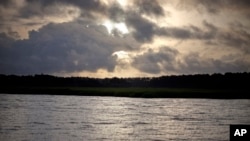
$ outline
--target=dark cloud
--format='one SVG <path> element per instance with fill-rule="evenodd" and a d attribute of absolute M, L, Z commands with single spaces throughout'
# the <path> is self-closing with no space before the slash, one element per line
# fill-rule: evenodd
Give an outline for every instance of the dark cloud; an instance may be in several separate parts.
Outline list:
<path fill-rule="evenodd" d="M 21 29 L 30 31 L 31 27 L 26 24 L 33 23 L 37 23 L 33 29 L 37 29 L 51 22 L 55 23 L 59 23 L 71 21 L 80 16 L 91 19 L 98 20 L 94 15 L 105 15 L 106 17 L 107 11 L 107 6 L 102 3 L 102 2 L 94 0 L 73 0 L 75 1 L 69 0 L 26 0 L 25 2 L 21 2 L 12 0 L 6 1 L 5 0 L 0 2 L 0 24 L 1 26 L 0 30 L 6 32 L 6 28 L 10 27 L 14 29 L 13 26 L 17 29 Z"/>
<path fill-rule="evenodd" d="M 194 33 L 194 37 L 195 39 L 206 40 L 211 40 L 216 39 L 217 33 L 220 32 L 218 28 L 214 25 L 213 24 L 208 22 L 205 20 L 202 22 L 205 28 L 205 30 L 202 30 L 197 27 L 196 28 L 196 29 L 191 27 L 192 30 L 193 28 Z"/>
<path fill-rule="evenodd" d="M 13 38 L 9 38 L 5 33 L 0 33 L 0 47 L 8 48 L 12 46 L 15 41 Z M 4 52 L 0 52 L 1 53 L 2 53 Z"/>
<path fill-rule="evenodd" d="M 48 7 L 44 7 L 37 1 L 38 2 L 33 2 L 28 4 L 21 8 L 20 8 L 19 12 L 20 12 L 18 16 L 15 18 L 22 18 L 27 19 L 35 17 L 40 17 L 42 18 L 53 15 L 59 15 L 60 12 L 59 11 L 58 6 L 57 8 L 53 5 L 52 4 Z"/>
<path fill-rule="evenodd" d="M 0 2 L 0 23 L 1 25 L 4 24 L 4 20 L 11 17 L 8 16 L 10 16 L 9 14 L 9 10 L 12 10 L 17 8 L 17 6 L 15 2 L 11 0 L 3 0 L 1 1 Z"/>
<path fill-rule="evenodd" d="M 169 37 L 169 38 L 173 38 L 183 40 L 193 39 L 204 40 L 208 40 L 213 39 L 215 38 L 217 33 L 219 29 L 214 25 L 206 21 L 203 21 L 203 25 L 205 26 L 205 30 L 193 25 L 180 27 L 171 27 L 155 28 L 154 33 L 155 35 Z"/>
<path fill-rule="evenodd" d="M 218 61 L 210 62 L 214 60 L 210 59 L 206 60 L 199 55 L 199 53 L 189 53 L 189 54 L 184 56 L 183 59 L 185 61 L 179 64 L 181 69 L 178 70 L 179 74 L 180 73 L 184 72 L 190 74 L 194 73 L 198 73 L 202 72 L 205 73 L 218 72 L 218 68 L 214 68 L 213 63 L 217 63 L 219 66 L 220 62 L 220 61 L 216 60 Z"/>
<path fill-rule="evenodd" d="M 133 45 L 131 39 L 128 43 L 125 38 L 120 38 L 114 39 L 115 37 L 108 36 L 108 33 L 105 27 L 101 26 L 90 26 L 87 28 L 81 24 L 74 22 L 69 23 L 59 24 L 50 24 L 45 26 L 38 31 L 34 31 L 30 32 L 30 38 L 23 40 L 13 40 L 9 38 L 3 34 L 0 37 L 1 42 L 0 51 L 0 73 L 13 74 L 24 74 L 47 73 L 51 74 L 54 73 L 64 72 L 68 73 L 84 71 L 89 71 L 94 72 L 100 68 L 105 69 L 109 71 L 113 71 L 116 61 L 112 54 L 112 53 L 121 49 L 127 46 Z"/>
<path fill-rule="evenodd" d="M 180 69 L 179 69 L 175 71 L 181 74 L 185 73 L 188 74 L 207 73 L 211 73 L 218 72 L 216 73 L 235 72 L 245 72 L 249 71 L 250 67 L 249 66 L 249 62 L 242 60 L 242 58 L 234 56 L 235 55 L 229 55 L 225 56 L 220 59 L 206 58 L 205 58 L 198 54 L 200 53 L 191 53 L 189 54 L 184 56 L 183 58 L 184 62 L 178 64 Z"/>
<path fill-rule="evenodd" d="M 176 60 L 175 60 L 178 53 L 178 51 L 170 48 L 168 47 L 161 47 L 159 51 L 157 52 L 152 51 L 154 50 L 149 50 L 145 53 L 141 55 L 137 56 L 132 64 L 133 66 L 143 72 L 155 74 L 161 73 L 162 69 L 160 65 L 164 65 L 162 66 L 167 70 L 172 71 L 174 66 L 172 65 L 174 64 Z"/>
<path fill-rule="evenodd" d="M 242 12 L 246 14 L 249 13 L 250 9 L 249 11 L 250 4 L 249 0 L 187 0 L 180 0 L 179 6 L 186 9 L 193 10 L 191 9 L 196 9 L 201 12 L 205 11 L 212 14 L 217 14 L 222 11 L 227 10 L 229 10 L 233 12 Z"/>
<path fill-rule="evenodd" d="M 59 14 L 60 10 L 56 10 L 56 9 L 59 5 L 60 7 L 67 6 L 74 6 L 80 9 L 81 11 L 81 17 L 88 18 L 95 20 L 99 17 L 96 17 L 95 14 L 106 16 L 107 16 L 108 12 L 108 8 L 106 4 L 105 6 L 101 1 L 97 0 L 27 0 L 28 4 L 24 7 L 21 10 L 21 16 L 24 17 L 30 16 L 41 15 L 46 16 L 46 13 L 52 14 L 50 13 Z M 39 7 L 39 8 L 34 9 L 34 7 L 35 5 Z M 70 15 L 71 14 L 73 14 L 70 12 L 75 12 L 71 10 L 72 11 L 68 11 Z"/>
<path fill-rule="evenodd" d="M 203 21 L 203 25 L 209 29 L 210 31 L 215 32 L 219 29 L 214 25 L 210 23 L 205 20 Z"/>
<path fill-rule="evenodd" d="M 221 28 L 216 27 L 215 25 L 206 21 L 203 21 L 203 26 L 204 24 L 205 29 L 202 29 L 193 25 L 185 27 L 171 27 L 157 28 L 157 30 L 155 30 L 153 34 L 156 35 L 171 38 L 182 40 L 196 40 L 201 41 L 208 45 L 215 45 L 219 47 L 223 47 L 225 46 L 234 48 L 242 51 L 243 52 L 250 52 L 250 47 L 249 49 L 250 43 L 250 35 L 246 30 L 246 26 L 245 28 L 242 24 L 241 26 L 231 24 L 231 29 L 226 30 Z"/>
<path fill-rule="evenodd" d="M 192 33 L 189 29 L 185 28 L 173 27 L 167 27 L 163 28 L 158 28 L 155 33 L 157 35 L 169 37 L 179 39 L 188 39 L 192 38 Z"/>
<path fill-rule="evenodd" d="M 42 7 L 46 7 L 51 5 L 60 3 L 63 4 L 67 4 L 76 6 L 81 8 L 82 9 L 90 11 L 105 11 L 106 7 L 106 6 L 102 4 L 99 0 L 27 0 L 28 4 L 32 5 L 34 3 L 39 3 Z"/>
<path fill-rule="evenodd" d="M 125 11 L 121 8 L 119 4 L 115 3 L 108 9 L 108 17 L 115 22 L 124 22 L 125 20 L 126 13 L 125 12 L 127 11 Z"/>
<path fill-rule="evenodd" d="M 111 35 L 115 37 L 123 37 L 123 33 L 120 31 L 116 29 L 114 29 L 111 31 Z"/>
<path fill-rule="evenodd" d="M 190 40 L 196 44 L 203 44 L 205 48 L 210 47 L 214 49 L 211 53 L 216 52 L 221 59 L 206 58 L 198 53 L 191 53 L 184 55 L 171 47 L 161 47 L 159 51 L 149 50 L 143 54 L 129 59 L 133 60 L 132 66 L 143 72 L 155 74 L 163 73 L 201 73 L 249 70 L 249 63 L 246 58 L 249 57 L 250 49 L 250 36 L 246 16 L 250 17 L 250 4 L 249 0 L 179 0 L 179 6 L 184 9 L 189 10 L 195 9 L 203 13 L 215 14 L 213 16 L 227 15 L 231 12 L 239 16 L 239 19 L 231 18 L 236 21 L 228 26 L 224 21 L 212 22 L 208 15 L 199 17 L 196 21 L 203 20 L 201 24 L 192 23 L 192 19 L 189 21 L 192 25 L 172 26 L 166 26 L 176 24 L 168 20 L 166 8 L 171 7 L 172 12 L 177 12 L 179 15 L 178 9 L 172 9 L 171 4 L 164 7 L 166 3 L 162 1 L 152 0 L 133 0 L 129 7 L 124 7 L 115 1 L 111 2 L 107 5 L 100 1 L 96 0 L 27 0 L 23 3 L 13 0 L 2 0 L 0 3 L 0 73 L 15 74 L 56 73 L 63 72 L 70 73 L 84 71 L 89 71 L 94 72 L 101 68 L 112 72 L 117 64 L 117 59 L 112 54 L 117 51 L 130 51 L 135 52 L 139 51 L 142 44 L 153 42 L 157 44 L 154 39 L 159 36 L 173 39 L 174 42 L 183 42 Z M 100 24 L 107 20 L 116 23 L 124 22 L 129 29 L 130 33 L 124 35 L 118 28 L 113 28 L 110 35 L 106 28 Z M 220 56 L 224 53 L 217 52 L 217 48 L 220 50 L 232 50 L 240 53 L 236 55 L 232 52 L 227 56 Z M 166 21 L 165 26 L 159 26 L 156 21 Z M 221 27 L 215 23 L 225 24 Z M 25 34 L 29 31 L 29 37 Z"/>
<path fill-rule="evenodd" d="M 135 39 L 141 42 L 151 42 L 155 33 L 155 28 L 157 28 L 157 26 L 155 24 L 144 18 L 140 15 L 132 12 L 127 15 L 126 24 L 131 27 L 135 30 L 133 33 Z"/>
<path fill-rule="evenodd" d="M 135 2 L 138 7 L 139 7 L 139 11 L 142 13 L 144 13 L 151 16 L 164 16 L 164 11 L 163 9 L 158 2 L 159 1 L 153 0 L 136 0 Z"/>
<path fill-rule="evenodd" d="M 243 31 L 241 32 L 237 32 L 239 33 L 233 32 L 229 32 L 229 33 L 227 32 L 221 33 L 219 37 L 218 35 L 218 38 L 221 44 L 241 50 L 244 52 L 250 53 L 250 47 L 249 49 L 250 41 L 250 34 L 246 33 L 248 32 Z"/>
<path fill-rule="evenodd" d="M 181 55 L 178 51 L 171 48 L 165 47 L 164 47 L 158 52 L 154 52 L 151 50 L 141 55 L 136 57 L 133 63 L 133 66 L 143 72 L 154 74 L 166 73 L 169 74 L 186 74 L 209 73 L 213 73 L 218 72 L 216 73 L 235 72 L 246 72 L 250 70 L 250 67 L 249 62 L 243 60 L 242 57 L 237 56 L 230 54 L 232 55 L 223 56 L 221 59 L 207 58 L 202 57 L 198 52 L 193 52 L 186 55 Z M 180 56 L 182 61 L 179 60 Z"/>
<path fill-rule="evenodd" d="M 61 1 L 69 4 L 72 4 L 81 8 L 82 9 L 84 9 L 84 11 L 92 11 L 101 12 L 106 11 L 107 7 L 98 0 L 73 0 L 75 1 L 69 0 L 63 0 Z M 47 0 L 49 1 L 51 0 Z"/>
<path fill-rule="evenodd" d="M 0 6 L 8 7 L 9 6 L 14 3 L 12 3 L 12 0 L 11 0 L 1 0 L 0 2 Z"/>
<path fill-rule="evenodd" d="M 232 47 L 241 50 L 241 51 L 250 53 L 250 47 L 249 49 L 250 41 L 250 35 L 247 31 L 247 27 L 238 22 L 232 24 L 231 22 L 229 25 L 229 29 L 225 30 L 224 30 L 221 28 L 219 28 L 212 24 L 207 22 L 208 21 L 203 21 L 203 25 L 209 30 L 207 31 L 203 31 L 203 35 L 198 37 L 201 37 L 198 39 L 206 39 L 212 41 L 218 41 L 216 42 L 220 44 L 218 45 L 225 45 L 228 47 Z M 202 33 L 202 32 L 198 32 L 201 33 Z"/>
<path fill-rule="evenodd" d="M 60 16 L 63 14 L 69 15 L 73 15 L 75 11 L 73 8 L 69 9 L 65 8 L 68 6 L 72 6 L 79 7 L 72 3 L 70 3 L 66 1 L 60 0 L 61 1 L 53 0 L 49 1 L 45 0 L 28 0 L 27 4 L 21 8 L 20 8 L 18 17 L 21 18 L 25 18 L 27 19 L 35 17 L 45 18 L 49 16 Z M 76 2 L 74 1 L 73 1 L 71 2 Z"/>
<path fill-rule="evenodd" d="M 163 36 L 176 39 L 185 40 L 191 39 L 208 40 L 215 38 L 215 35 L 217 31 L 217 28 L 213 25 L 209 23 L 205 22 L 204 23 L 207 29 L 207 31 L 193 25 L 184 27 L 169 27 L 157 28 L 154 33 L 159 36 Z"/>
<path fill-rule="evenodd" d="M 236 0 L 238 1 L 232 0 L 228 0 L 224 3 L 226 3 L 225 6 L 226 6 L 230 9 L 237 10 L 244 10 L 249 11 L 250 3 L 250 1 L 248 0 Z"/>
<path fill-rule="evenodd" d="M 231 23 L 230 28 L 231 29 L 224 30 L 226 29 L 219 28 L 212 24 L 207 22 L 208 21 L 203 21 L 203 25 L 208 29 L 207 31 L 199 32 L 197 32 L 197 38 L 200 39 L 208 41 L 208 42 L 214 44 L 216 41 L 216 43 L 218 47 L 222 46 L 231 47 L 243 51 L 241 52 L 245 52 L 250 53 L 250 47 L 249 49 L 250 41 L 250 34 L 246 31 L 246 27 L 240 24 L 232 25 Z"/>
<path fill-rule="evenodd" d="M 211 23 L 204 20 L 202 23 L 204 27 L 205 28 L 201 28 L 193 25 L 180 27 L 160 27 L 137 14 L 130 14 L 127 18 L 127 19 L 126 23 L 134 29 L 133 35 L 136 40 L 140 42 L 151 42 L 155 36 L 160 36 L 177 39 L 180 40 L 199 40 L 203 42 L 208 45 L 225 45 L 231 47 L 236 48 L 240 50 L 249 52 L 250 51 L 249 47 L 250 43 L 250 34 L 246 31 L 246 27 L 243 28 L 243 25 L 236 28 L 232 28 L 227 30 L 218 27 Z M 230 24 L 232 25 L 230 26 L 236 26 L 234 25 Z"/>

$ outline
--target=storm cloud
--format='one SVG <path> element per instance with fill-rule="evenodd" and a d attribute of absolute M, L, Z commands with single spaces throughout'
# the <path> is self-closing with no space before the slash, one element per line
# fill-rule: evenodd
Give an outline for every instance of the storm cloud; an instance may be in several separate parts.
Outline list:
<path fill-rule="evenodd" d="M 2 34 L 1 38 L 0 57 L 0 73 L 15 74 L 24 74 L 47 73 L 53 73 L 62 71 L 65 72 L 86 71 L 90 71 L 94 72 L 101 68 L 106 69 L 109 71 L 113 71 L 115 64 L 115 59 L 112 53 L 117 50 L 122 46 L 124 49 L 124 45 L 131 46 L 124 38 L 116 39 L 116 41 L 112 41 L 114 37 L 107 36 L 108 32 L 104 26 L 96 26 L 84 27 L 76 21 L 71 23 L 57 24 L 50 24 L 45 26 L 38 31 L 32 31 L 28 34 L 30 35 L 29 39 L 21 40 L 16 41 Z"/>
<path fill-rule="evenodd" d="M 241 57 L 232 56 L 232 55 L 227 56 L 223 56 L 224 60 L 218 59 L 208 58 L 204 58 L 197 52 L 190 53 L 186 55 L 183 55 L 176 50 L 172 49 L 168 47 L 161 47 L 160 51 L 154 52 L 151 50 L 139 56 L 134 60 L 133 65 L 141 71 L 143 72 L 157 74 L 161 72 L 165 72 L 169 74 L 194 74 L 201 73 L 201 72 L 210 74 L 215 72 L 220 73 L 233 72 L 248 71 L 250 67 L 249 68 L 249 63 L 246 61 L 242 61 Z"/>
<path fill-rule="evenodd" d="M 153 0 L 138 0 L 136 1 L 135 1 L 137 6 L 139 7 L 139 11 L 142 13 L 144 13 L 151 16 L 164 16 L 163 8 L 161 7 L 157 1 Z"/>
<path fill-rule="evenodd" d="M 130 15 L 129 13 L 126 23 L 134 29 L 133 36 L 134 34 L 135 39 L 141 42 L 148 42 L 152 41 L 152 39 L 154 35 L 154 31 L 156 27 L 157 26 L 153 23 L 144 18 L 143 18 L 139 15 L 135 13 L 131 13 Z"/>
<path fill-rule="evenodd" d="M 114 0 L 5 0 L 0 1 L 0 73 L 7 74 L 35 74 L 39 73 L 56 74 L 83 74 L 89 72 L 98 74 L 100 69 L 110 76 L 123 76 L 122 72 L 130 72 L 125 76 L 153 76 L 171 74 L 210 73 L 223 72 L 239 72 L 250 71 L 250 10 L 250 2 L 247 0 L 180 0 L 175 1 L 167 0 L 124 0 L 126 1 Z"/>
<path fill-rule="evenodd" d="M 156 74 L 161 72 L 163 70 L 161 69 L 166 69 L 168 71 L 172 71 L 174 66 L 173 66 L 176 62 L 176 56 L 178 55 L 178 51 L 170 48 L 168 47 L 161 47 L 159 51 L 156 52 L 152 50 L 149 50 L 141 55 L 137 56 L 134 60 L 133 65 L 141 71 L 145 72 L 150 73 Z M 165 68 L 162 68 L 163 67 Z"/>

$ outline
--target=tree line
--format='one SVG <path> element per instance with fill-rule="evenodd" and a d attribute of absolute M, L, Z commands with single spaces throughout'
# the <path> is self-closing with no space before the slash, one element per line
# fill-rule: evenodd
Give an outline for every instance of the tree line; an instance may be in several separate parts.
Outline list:
<path fill-rule="evenodd" d="M 0 74 L 0 79 L 1 87 L 148 87 L 181 88 L 197 88 L 220 89 L 249 89 L 250 79 L 250 72 L 245 72 L 243 73 L 228 73 L 222 74 L 218 73 L 214 74 L 206 74 L 184 75 L 178 75 L 155 77 L 121 78 L 113 77 L 115 78 L 102 78 L 104 79 L 99 78 L 79 77 L 61 77 L 49 75 L 42 74 L 36 75 L 28 75 L 24 76 L 14 75 L 8 75 Z"/>

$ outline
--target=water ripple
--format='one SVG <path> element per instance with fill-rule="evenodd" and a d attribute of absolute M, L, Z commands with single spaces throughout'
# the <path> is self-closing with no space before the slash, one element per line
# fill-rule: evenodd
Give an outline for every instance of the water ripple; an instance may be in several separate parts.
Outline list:
<path fill-rule="evenodd" d="M 164 140 L 181 141 L 189 140 L 196 141 L 208 141 L 212 140 L 225 141 L 229 140 L 229 124 L 250 124 L 250 100 L 222 100 L 200 99 L 153 99 L 106 97 L 100 97 L 60 96 L 38 95 L 8 95 L 0 94 L 0 140 L 11 141 L 16 141 L 35 140 L 39 141 L 48 140 L 58 140 L 62 141 L 73 140 L 151 140 L 160 141 Z"/>

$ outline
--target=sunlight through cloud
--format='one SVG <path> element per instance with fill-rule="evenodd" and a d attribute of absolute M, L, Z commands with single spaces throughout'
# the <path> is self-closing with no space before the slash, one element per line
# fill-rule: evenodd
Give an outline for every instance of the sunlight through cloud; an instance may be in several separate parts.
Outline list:
<path fill-rule="evenodd" d="M 122 33 L 123 34 L 128 34 L 129 32 L 127 27 L 125 23 L 121 22 L 119 23 L 115 23 L 108 20 L 106 21 L 101 25 L 104 25 L 107 29 L 109 34 L 111 34 L 114 29 L 116 29 Z"/>

